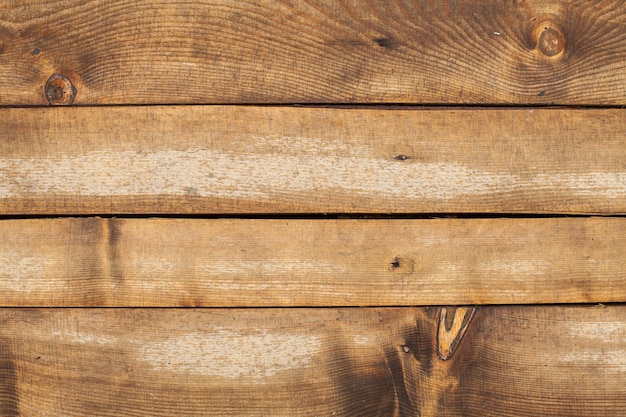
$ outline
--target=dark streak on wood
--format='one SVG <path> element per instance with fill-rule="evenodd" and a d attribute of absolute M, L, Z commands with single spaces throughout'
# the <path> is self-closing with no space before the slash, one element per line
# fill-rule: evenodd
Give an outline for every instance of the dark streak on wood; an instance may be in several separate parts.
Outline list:
<path fill-rule="evenodd" d="M 362 416 L 379 415 L 383 416 L 392 415 L 396 406 L 395 385 L 391 383 L 392 377 L 398 369 L 388 369 L 383 365 L 369 369 L 362 369 L 350 354 L 353 348 L 344 347 L 340 344 L 333 351 L 331 362 L 333 367 L 343 371 L 337 374 L 334 383 L 338 390 L 336 403 L 342 407 L 340 411 L 336 411 L 337 415 L 349 415 Z"/>
<path fill-rule="evenodd" d="M 393 383 L 393 388 L 395 395 L 395 407 L 393 416 L 406 417 L 418 415 L 415 404 L 411 401 L 411 397 L 408 391 L 416 387 L 407 386 L 407 381 L 410 377 L 411 368 L 407 369 L 406 363 L 412 361 L 410 352 L 406 353 L 404 348 L 411 346 L 411 342 L 406 342 L 399 346 L 387 346 L 384 353 L 385 363 L 390 372 L 389 378 Z M 416 339 L 415 330 L 409 328 L 402 331 L 406 339 Z"/>
<path fill-rule="evenodd" d="M 16 357 L 12 350 L 13 340 L 3 337 L 0 340 L 0 414 L 4 417 L 21 417 L 19 404 L 20 400 L 18 388 L 18 373 L 16 363 Z"/>
<path fill-rule="evenodd" d="M 122 240 L 122 230 L 119 223 L 112 218 L 108 218 L 103 224 L 103 233 L 105 237 L 102 242 L 106 245 L 107 256 L 106 256 L 108 271 L 103 272 L 110 274 L 111 282 L 115 285 L 123 286 L 124 282 L 124 271 L 117 262 L 110 262 L 113 260 L 118 259 L 123 255 L 119 253 Z"/>

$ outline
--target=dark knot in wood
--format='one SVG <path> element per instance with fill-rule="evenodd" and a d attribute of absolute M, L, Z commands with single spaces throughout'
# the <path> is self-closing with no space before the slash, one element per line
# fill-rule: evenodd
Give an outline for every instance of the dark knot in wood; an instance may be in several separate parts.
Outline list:
<path fill-rule="evenodd" d="M 73 104 L 77 92 L 70 79 L 64 75 L 55 73 L 47 81 L 45 89 L 45 94 L 49 104 L 54 105 L 69 105 Z"/>

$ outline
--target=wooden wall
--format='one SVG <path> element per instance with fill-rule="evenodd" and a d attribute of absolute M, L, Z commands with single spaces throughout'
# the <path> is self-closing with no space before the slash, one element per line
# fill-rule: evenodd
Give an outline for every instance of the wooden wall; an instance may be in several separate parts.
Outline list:
<path fill-rule="evenodd" d="M 0 416 L 18 416 L 617 416 L 626 414 L 626 110 L 626 4 L 619 0 L 259 0 L 9 0 L 0 2 Z"/>

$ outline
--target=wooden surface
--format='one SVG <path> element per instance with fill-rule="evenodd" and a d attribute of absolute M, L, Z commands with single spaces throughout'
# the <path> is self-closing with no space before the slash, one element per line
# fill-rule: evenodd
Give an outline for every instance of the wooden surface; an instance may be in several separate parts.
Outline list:
<path fill-rule="evenodd" d="M 242 0 L 0 0 L 0 415 L 9 417 L 286 416 L 498 416 L 626 416 L 626 217 L 626 132 L 626 3 L 622 0 Z"/>
<path fill-rule="evenodd" d="M 376 220 L 298 220 L 66 219 L 7 220 L 0 222 L 0 258 L 4 262 L 0 274 L 0 304 L 4 306 L 226 306 L 357 306 L 498 304 L 626 302 L 625 269 L 626 219 L 572 219 Z"/>
<path fill-rule="evenodd" d="M 0 130 L 5 137 L 0 143 L 0 214 L 50 214 L 191 213 L 462 213 L 626 213 L 626 110 L 589 110 L 543 109 L 445 110 L 404 110 L 218 106 L 51 108 L 0 109 Z"/>
<path fill-rule="evenodd" d="M 523 307 L 483 307 L 475 313 L 454 354 L 443 361 L 437 354 L 439 308 L 333 309 L 172 309 L 0 309 L 0 414 L 7 417 L 38 415 L 73 417 L 94 416 L 388 416 L 617 416 L 626 408 L 626 387 L 622 381 L 626 365 L 626 310 L 624 306 L 589 307 L 531 306 Z"/>
<path fill-rule="evenodd" d="M 249 1 L 225 0 L 179 1 L 170 0 L 29 0 L 0 2 L 0 105 L 85 104 L 226 103 L 469 103 L 626 105 L 626 8 L 620 0 L 539 0 L 509 1 L 349 0 L 341 1 L 313 0 Z"/>

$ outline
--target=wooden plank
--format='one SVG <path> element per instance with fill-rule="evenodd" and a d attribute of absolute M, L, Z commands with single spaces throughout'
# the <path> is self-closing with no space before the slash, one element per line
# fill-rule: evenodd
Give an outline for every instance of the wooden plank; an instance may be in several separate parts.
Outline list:
<path fill-rule="evenodd" d="M 5 416 L 32 415 L 61 416 L 268 416 L 529 416 L 617 416 L 626 413 L 626 306 L 590 307 L 530 306 L 526 307 L 487 307 L 477 311 L 453 356 L 443 361 L 437 354 L 438 309 L 281 309 L 277 310 L 187 309 L 4 309 L 0 311 L 0 413 Z"/>
<path fill-rule="evenodd" d="M 626 302 L 625 270 L 626 219 L 603 218 L 447 220 L 220 220 L 63 218 L 31 220 L 7 220 L 0 222 L 0 256 L 3 266 L 0 271 L 0 306 L 127 306 L 223 306 L 227 307 L 292 306 L 361 306 Z"/>
<path fill-rule="evenodd" d="M 348 0 L 337 2 L 325 0 L 273 0 L 251 1 L 225 0 L 180 1 L 170 0 L 52 0 L 1 1 L 0 7 L 0 105 L 77 104 L 202 103 L 405 103 L 626 104 L 626 6 L 619 0 L 548 0 L 508 1 Z"/>
<path fill-rule="evenodd" d="M 167 106 L 163 107 L 0 109 L 0 214 L 30 214 L 209 213 L 476 213 L 626 213 L 626 110 L 497 109 L 493 110 L 403 110 L 266 107 Z"/>

